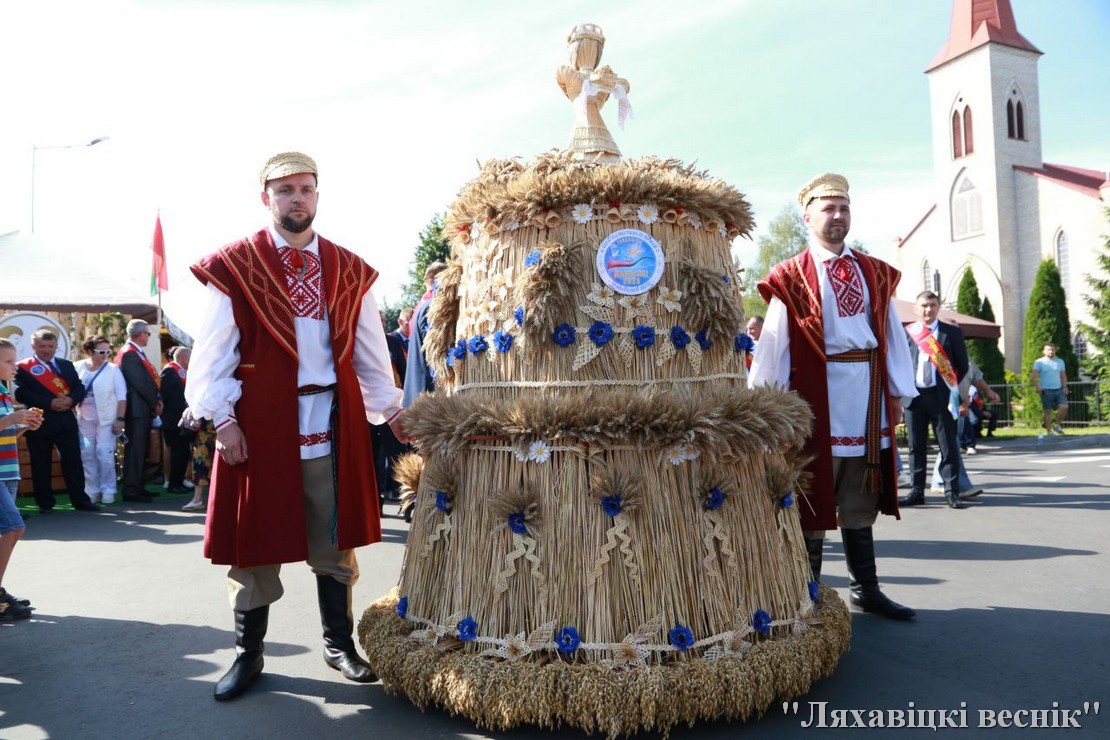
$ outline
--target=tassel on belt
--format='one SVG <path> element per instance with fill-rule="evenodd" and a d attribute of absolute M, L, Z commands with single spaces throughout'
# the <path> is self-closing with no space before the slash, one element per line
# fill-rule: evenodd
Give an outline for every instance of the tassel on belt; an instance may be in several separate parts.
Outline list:
<path fill-rule="evenodd" d="M 882 406 L 883 400 L 883 363 L 880 362 L 878 349 L 856 349 L 825 357 L 827 362 L 846 363 L 869 363 L 869 383 L 865 429 L 865 447 L 866 463 L 869 473 L 865 480 L 865 487 L 870 490 L 881 491 L 881 470 L 880 466 Z"/>

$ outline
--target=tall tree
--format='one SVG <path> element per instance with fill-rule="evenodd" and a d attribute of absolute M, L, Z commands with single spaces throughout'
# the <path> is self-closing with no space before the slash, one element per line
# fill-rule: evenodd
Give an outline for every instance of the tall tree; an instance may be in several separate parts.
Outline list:
<path fill-rule="evenodd" d="M 976 361 L 989 384 L 1000 384 L 1005 383 L 1005 361 L 1004 356 L 996 340 L 980 340 L 984 342 L 982 349 L 982 359 Z M 984 298 L 980 312 L 979 317 L 991 323 L 995 323 L 995 316 L 989 298 Z"/>
<path fill-rule="evenodd" d="M 413 264 L 409 272 L 409 283 L 405 286 L 400 303 L 400 307 L 415 306 L 425 292 L 424 273 L 429 264 L 436 261 L 446 261 L 450 254 L 450 243 L 443 233 L 444 226 L 442 213 L 433 217 L 419 234 L 419 241 L 413 256 Z"/>
<path fill-rule="evenodd" d="M 989 383 L 1004 383 L 1004 359 L 998 348 L 997 340 L 986 338 L 967 339 L 967 346 L 970 359 L 980 368 Z M 984 318 L 984 305 L 990 306 L 981 300 L 976 280 L 972 271 L 969 267 L 963 273 L 958 289 L 956 309 L 958 313 L 977 318 Z"/>
<path fill-rule="evenodd" d="M 1091 291 L 1083 296 L 1090 310 L 1092 323 L 1080 322 L 1079 327 L 1091 349 L 1084 361 L 1084 370 L 1102 384 L 1110 379 L 1110 238 L 1108 236 L 1096 258 L 1101 275 L 1088 275 L 1084 278 Z M 1103 393 L 1104 403 L 1110 405 L 1109 394 Z M 1106 209 L 1106 215 L 1110 221 L 1110 209 Z"/>
<path fill-rule="evenodd" d="M 1066 302 L 1058 268 L 1053 259 L 1044 259 L 1039 267 L 1027 307 L 1023 333 L 1022 382 L 1029 383 L 1033 362 L 1042 355 L 1043 345 L 1053 343 L 1056 347 L 1056 356 L 1064 361 L 1069 380 L 1078 380 L 1078 365 L 1071 342 L 1071 331 Z M 1028 394 L 1025 406 L 1025 415 L 1031 421 L 1036 422 L 1042 417 L 1040 399 L 1033 394 Z"/>

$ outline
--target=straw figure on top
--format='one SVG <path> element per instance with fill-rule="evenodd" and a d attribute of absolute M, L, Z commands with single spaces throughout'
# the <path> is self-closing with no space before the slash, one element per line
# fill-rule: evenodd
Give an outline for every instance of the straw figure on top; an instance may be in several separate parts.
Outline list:
<path fill-rule="evenodd" d="M 605 39 L 600 27 L 594 24 L 581 24 L 573 28 L 567 39 L 570 64 L 558 67 L 556 78 L 560 88 L 573 103 L 575 110 L 575 124 L 568 149 L 578 158 L 599 161 L 618 161 L 621 153 L 600 115 L 600 110 L 611 95 L 617 98 L 619 107 L 618 115 L 621 128 L 632 110 L 626 96 L 631 86 L 627 80 L 619 77 L 608 65 L 598 68 L 604 47 Z"/>
<path fill-rule="evenodd" d="M 570 725 L 615 736 L 717 718 L 744 718 L 764 712 L 773 700 L 797 698 L 833 669 L 850 641 L 849 613 L 834 591 L 813 581 L 797 512 L 806 481 L 801 449 L 813 423 L 808 404 L 777 389 L 747 390 L 746 361 L 750 348 L 730 240 L 752 230 L 751 207 L 735 187 L 673 159 L 619 160 L 613 147 L 488 162 L 452 204 L 445 227 L 454 251 L 429 310 L 425 352 L 436 376 L 436 391 L 417 400 L 406 413 L 406 431 L 418 440 L 418 453 L 399 462 L 397 477 L 415 505 L 399 586 L 365 611 L 358 631 L 369 660 L 389 691 L 401 691 L 419 706 L 437 705 L 489 728 Z M 600 36 L 580 25 L 571 36 L 581 50 L 600 49 Z"/>

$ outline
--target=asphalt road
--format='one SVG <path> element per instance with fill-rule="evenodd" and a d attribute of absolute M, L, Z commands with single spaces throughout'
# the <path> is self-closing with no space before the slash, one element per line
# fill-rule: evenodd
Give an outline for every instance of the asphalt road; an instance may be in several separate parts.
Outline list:
<path fill-rule="evenodd" d="M 958 719 L 964 711 L 967 727 L 941 730 L 962 736 L 1014 733 L 1021 737 L 1110 738 L 1110 440 L 1057 440 L 1041 449 L 987 444 L 966 462 L 971 478 L 987 490 L 967 511 L 948 510 L 934 493 L 926 506 L 906 511 L 901 521 L 882 518 L 876 528 L 880 578 L 888 595 L 919 610 L 915 623 L 898 623 L 855 613 L 852 646 L 832 676 L 816 684 L 794 714 L 774 705 L 762 719 L 742 726 L 714 722 L 672 732 L 673 738 L 786 738 L 812 736 L 810 709 L 823 706 L 825 723 L 866 724 L 876 711 L 936 709 Z M 225 705 L 212 701 L 212 685 L 232 659 L 233 635 L 222 570 L 201 558 L 202 517 L 177 510 L 187 497 L 162 497 L 153 506 L 112 506 L 103 513 L 64 512 L 29 518 L 27 534 L 16 550 L 4 584 L 38 606 L 34 619 L 0 626 L 0 738 L 272 738 L 276 737 L 381 738 L 489 737 L 466 720 L 435 711 L 422 714 L 401 697 L 387 695 L 381 686 L 350 684 L 323 664 L 314 579 L 303 564 L 284 568 L 286 596 L 273 607 L 266 651 L 266 672 L 249 694 Z M 385 542 L 358 551 L 363 575 L 355 590 L 356 613 L 390 589 L 398 577 L 407 527 L 399 518 L 385 519 Z M 846 596 L 847 576 L 838 544 L 826 557 L 825 581 Z M 980 727 L 981 722 L 1031 722 L 1035 716 L 1049 723 L 1070 718 L 1082 728 L 1036 729 Z M 877 729 L 875 737 L 937 737 L 933 729 Z M 540 731 L 524 728 L 492 737 L 533 738 Z M 542 734 L 554 738 L 583 738 L 575 729 Z"/>

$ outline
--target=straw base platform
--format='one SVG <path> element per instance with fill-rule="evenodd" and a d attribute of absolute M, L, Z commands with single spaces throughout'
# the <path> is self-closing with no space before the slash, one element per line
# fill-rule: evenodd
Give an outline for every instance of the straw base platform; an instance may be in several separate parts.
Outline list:
<path fill-rule="evenodd" d="M 398 588 L 368 607 L 358 624 L 358 636 L 371 664 L 388 692 L 403 694 L 424 712 L 430 705 L 467 718 L 484 730 L 505 730 L 525 724 L 552 729 L 566 725 L 612 738 L 644 731 L 662 732 L 665 737 L 673 727 L 714 720 L 737 721 L 761 716 L 774 702 L 791 700 L 804 695 L 815 681 L 830 674 L 850 643 L 851 621 L 848 609 L 835 591 L 822 584 L 812 617 L 792 635 L 756 641 L 747 652 L 713 660 L 697 657 L 617 671 L 598 663 L 567 662 L 552 650 L 516 662 L 464 652 L 460 641 L 447 639 L 434 647 L 410 637 L 413 624 L 397 616 Z"/>

